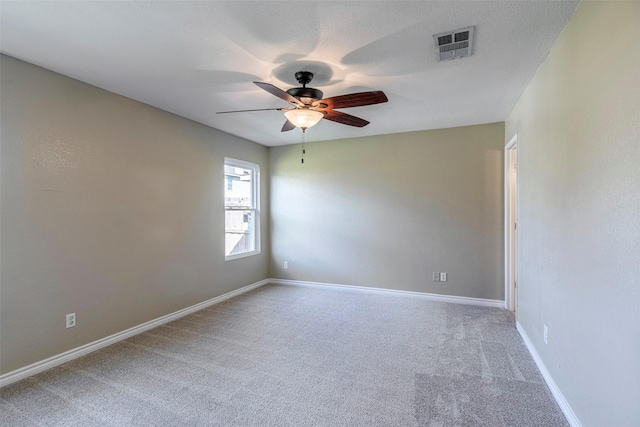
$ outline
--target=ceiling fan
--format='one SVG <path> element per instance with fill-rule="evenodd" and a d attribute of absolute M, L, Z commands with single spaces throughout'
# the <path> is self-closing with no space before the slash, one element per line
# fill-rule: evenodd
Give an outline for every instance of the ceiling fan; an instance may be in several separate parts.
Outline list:
<path fill-rule="evenodd" d="M 218 112 L 217 114 L 257 111 L 266 111 L 270 110 L 285 111 L 286 121 L 281 130 L 282 132 L 289 131 L 297 127 L 301 128 L 303 132 L 308 128 L 316 124 L 323 118 L 334 122 L 357 127 L 363 127 L 371 123 L 361 118 L 335 110 L 338 109 L 370 105 L 387 102 L 387 96 L 381 91 L 374 91 L 354 93 L 327 98 L 323 98 L 323 91 L 305 86 L 313 80 L 313 73 L 306 71 L 300 71 L 295 74 L 296 79 L 302 86 L 285 91 L 271 84 L 263 82 L 252 82 L 259 87 L 277 97 L 289 103 L 292 107 L 286 108 L 273 108 L 242 110 Z"/>

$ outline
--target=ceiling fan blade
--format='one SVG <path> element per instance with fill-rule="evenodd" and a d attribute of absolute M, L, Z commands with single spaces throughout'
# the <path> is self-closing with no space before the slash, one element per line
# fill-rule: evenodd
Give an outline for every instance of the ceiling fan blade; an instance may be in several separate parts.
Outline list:
<path fill-rule="evenodd" d="M 369 124 L 370 122 L 355 116 L 337 111 L 333 110 L 326 110 L 321 112 L 325 113 L 324 119 L 347 125 L 358 127 L 363 127 Z"/>
<path fill-rule="evenodd" d="M 296 128 L 296 127 L 291 121 L 287 120 L 286 121 L 281 130 L 281 132 L 284 132 L 292 130 Z"/>
<path fill-rule="evenodd" d="M 324 99 L 315 102 L 311 105 L 316 106 L 322 104 L 328 105 L 326 108 L 331 109 L 347 108 L 370 105 L 387 102 L 388 100 L 383 91 L 372 91 L 368 92 L 362 92 L 343 95 Z"/>
<path fill-rule="evenodd" d="M 265 108 L 263 109 L 254 109 L 240 110 L 228 111 L 216 112 L 216 114 L 236 113 L 240 112 L 244 112 L 263 111 L 282 111 L 287 109 L 285 108 Z"/>
<path fill-rule="evenodd" d="M 289 103 L 300 106 L 304 105 L 302 102 L 288 93 L 271 84 L 262 82 L 256 82 L 252 82 L 259 87 L 275 96 L 280 98 Z"/>

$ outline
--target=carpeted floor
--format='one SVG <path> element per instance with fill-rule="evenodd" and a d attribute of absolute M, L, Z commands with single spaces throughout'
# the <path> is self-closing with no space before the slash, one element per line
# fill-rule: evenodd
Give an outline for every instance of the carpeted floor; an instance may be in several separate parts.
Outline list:
<path fill-rule="evenodd" d="M 335 288 L 268 285 L 6 387 L 0 391 L 0 426 L 409 426 L 564 426 L 568 425 L 517 332 L 510 312 L 501 309 L 433 302 L 417 297 Z"/>

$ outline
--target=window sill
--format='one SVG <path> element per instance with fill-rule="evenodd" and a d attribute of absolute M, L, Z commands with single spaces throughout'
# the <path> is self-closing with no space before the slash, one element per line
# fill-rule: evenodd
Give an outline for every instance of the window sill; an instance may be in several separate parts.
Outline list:
<path fill-rule="evenodd" d="M 256 251 L 247 252 L 225 256 L 225 261 L 248 257 L 256 255 L 258 255 L 262 252 L 259 250 L 254 250 Z"/>

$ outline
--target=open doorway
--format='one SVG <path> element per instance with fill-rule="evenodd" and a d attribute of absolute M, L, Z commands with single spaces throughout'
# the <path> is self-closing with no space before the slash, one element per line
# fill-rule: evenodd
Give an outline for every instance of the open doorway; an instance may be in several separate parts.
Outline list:
<path fill-rule="evenodd" d="M 517 135 L 514 135 L 512 139 L 506 144 L 505 149 L 504 177 L 505 203 L 505 308 L 515 312 L 517 320 L 518 293 L 517 282 L 517 228 L 518 189 L 517 182 Z"/>

